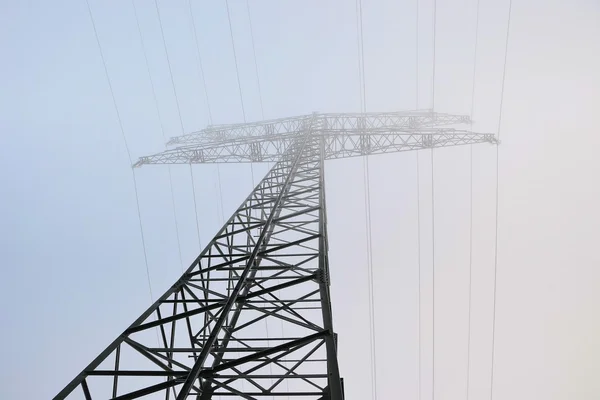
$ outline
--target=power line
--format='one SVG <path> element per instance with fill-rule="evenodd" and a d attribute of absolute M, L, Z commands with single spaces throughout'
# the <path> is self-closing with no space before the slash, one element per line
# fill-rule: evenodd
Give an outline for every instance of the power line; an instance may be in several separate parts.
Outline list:
<path fill-rule="evenodd" d="M 470 211 L 469 226 L 469 267 L 468 290 L 468 319 L 467 323 L 468 327 L 467 346 L 467 370 L 466 393 L 467 400 L 469 399 L 470 379 L 470 361 L 471 339 L 471 325 L 472 303 L 472 251 L 473 213 L 473 148 L 471 144 L 470 149 L 470 162 L 469 166 L 470 170 L 469 199 L 470 199 L 469 206 Z"/>
<path fill-rule="evenodd" d="M 185 134 L 185 131 L 182 118 L 180 106 L 175 84 L 171 66 L 168 50 L 166 43 L 160 10 L 158 4 L 158 0 L 155 0 L 154 2 L 158 18 L 161 35 L 162 40 L 167 62 L 168 69 L 171 81 L 173 91 L 174 95 L 181 128 L 182 134 Z"/>
<path fill-rule="evenodd" d="M 498 229 L 499 199 L 499 142 L 496 148 L 496 182 L 495 205 L 495 235 L 494 254 L 493 307 L 492 345 L 491 368 L 490 399 L 493 399 L 494 379 L 495 342 L 496 318 L 497 284 L 498 247 Z M 504 61 L 503 70 L 501 90 L 501 96 L 498 125 L 498 142 L 500 139 L 504 94 L 506 74 L 506 70 L 511 19 L 512 9 L 512 0 L 509 0 L 507 27 L 506 35 Z"/>
<path fill-rule="evenodd" d="M 471 350 L 471 328 L 472 306 L 472 285 L 473 233 L 473 145 L 470 145 L 469 160 L 469 180 L 469 208 L 470 212 L 469 221 L 469 267 L 468 290 L 468 314 L 467 361 L 466 394 L 466 399 L 468 400 L 470 395 L 470 372 L 471 362 L 470 358 Z M 472 87 L 470 117 L 470 130 L 473 131 L 473 123 L 476 78 L 478 39 L 479 24 L 480 6 L 480 0 L 478 0 L 476 10 L 475 38 L 474 53 Z"/>
<path fill-rule="evenodd" d="M 201 238 L 199 226 L 199 221 L 197 209 L 197 204 L 195 186 L 195 182 L 193 172 L 192 164 L 190 163 L 189 165 L 190 175 L 192 187 L 192 191 L 194 203 L 195 218 L 196 224 L 197 234 L 199 246 L 199 250 L 201 253 L 202 249 Z"/>
<path fill-rule="evenodd" d="M 192 5 L 190 0 L 188 0 L 189 11 L 196 51 L 199 70 L 207 106 L 209 125 L 213 123 L 209 97 L 207 89 L 205 75 L 198 40 L 197 30 L 193 13 Z M 199 226 L 199 222 L 197 206 L 197 201 L 195 191 L 195 181 L 194 181 L 192 164 L 190 162 L 190 169 L 192 188 L 194 210 L 196 221 L 197 235 L 199 243 L 199 251 L 202 252 L 201 238 Z"/>
<path fill-rule="evenodd" d="M 416 149 L 417 194 L 417 233 L 418 263 L 418 360 L 417 364 L 418 368 L 418 399 L 421 400 L 421 360 L 422 354 L 421 331 L 421 303 L 422 299 L 421 290 L 421 230 L 420 207 L 420 182 L 419 159 L 419 151 Z M 419 110 L 419 0 L 416 0 L 416 54 L 415 58 L 416 88 L 415 94 L 416 110 Z"/>
<path fill-rule="evenodd" d="M 435 399 L 435 317 L 435 195 L 434 191 L 435 187 L 434 176 L 434 148 L 432 143 L 431 152 L 431 183 L 432 225 L 432 399 Z M 436 63 L 436 36 L 437 14 L 437 1 L 434 0 L 433 7 L 433 53 L 432 84 L 432 113 L 434 112 L 435 104 L 435 85 Z"/>
<path fill-rule="evenodd" d="M 244 106 L 242 90 L 238 64 L 237 59 L 236 51 L 231 19 L 229 7 L 229 2 L 226 0 L 226 7 L 229 26 L 232 47 L 236 72 L 239 93 L 244 122 L 246 122 L 246 115 Z"/>
<path fill-rule="evenodd" d="M 436 36 L 437 14 L 437 2 L 438 1 L 434 0 L 433 5 L 433 62 L 432 60 L 433 65 L 432 74 L 432 111 L 434 110 L 435 102 L 435 87 L 436 65 Z"/>
<path fill-rule="evenodd" d="M 201 53 L 199 47 L 197 31 L 192 9 L 191 0 L 188 0 L 189 10 L 190 14 L 190 18 L 193 30 L 194 38 L 195 45 L 197 53 L 197 57 L 199 65 L 199 70 L 201 78 L 206 100 L 208 112 L 209 122 L 212 126 L 212 115 L 208 93 L 207 88 L 202 60 Z"/>
<path fill-rule="evenodd" d="M 253 28 L 251 16 L 250 11 L 249 0 L 246 0 L 246 5 L 248 18 L 249 22 L 251 41 L 254 60 L 255 69 L 258 89 L 260 108 L 261 108 L 261 117 L 264 121 L 264 111 L 263 104 L 261 87 L 258 67 L 255 46 L 255 41 L 253 32 Z"/>
<path fill-rule="evenodd" d="M 253 32 L 253 28 L 251 15 L 250 11 L 249 0 L 246 0 L 246 6 L 249 23 L 250 32 L 253 55 L 255 68 L 259 98 L 259 102 L 261 111 L 261 119 L 265 120 L 264 119 L 264 109 L 263 105 L 261 85 L 260 81 L 259 74 L 257 59 L 255 47 L 255 41 Z M 252 186 L 254 190 L 255 184 L 253 162 L 250 163 L 252 182 Z"/>
<path fill-rule="evenodd" d="M 356 0 L 356 23 L 357 31 L 356 29 L 357 34 L 356 38 L 357 44 L 357 56 L 358 64 L 359 92 L 360 112 L 364 112 L 364 106 L 363 101 L 364 99 L 362 81 L 363 83 L 363 73 L 361 57 L 361 32 L 360 21 L 359 0 Z"/>
<path fill-rule="evenodd" d="M 109 88 L 113 104 L 121 133 L 122 138 L 127 154 L 130 166 L 133 164 L 129 145 L 125 133 L 118 106 L 116 100 L 112 84 L 103 52 L 92 11 L 88 0 L 86 0 L 87 9 L 91 20 L 95 37 L 101 58 L 106 78 Z M 154 301 L 151 283 L 148 260 L 140 208 L 138 191 L 135 171 L 132 167 L 132 178 L 134 189 L 141 241 L 143 250 L 148 285 L 151 301 Z"/>
<path fill-rule="evenodd" d="M 374 295 L 374 277 L 372 257 L 372 230 L 371 215 L 370 192 L 370 185 L 369 162 L 368 156 L 363 156 L 363 166 L 365 193 L 365 216 L 367 243 L 367 262 L 370 329 L 371 361 L 372 393 L 372 399 L 377 400 L 377 370 L 375 318 Z M 359 77 L 361 100 L 361 112 L 366 113 L 367 108 L 366 101 L 366 89 L 364 51 L 363 20 L 362 0 L 357 0 L 357 36 L 359 60 Z"/>
<path fill-rule="evenodd" d="M 160 11 L 157 0 L 154 1 L 154 2 L 158 18 L 161 35 L 162 40 L 167 62 L 171 82 L 176 104 L 182 134 L 185 134 L 185 131 L 182 118 L 179 101 L 177 94 L 173 75 L 164 33 Z M 182 255 L 177 216 L 175 204 L 171 168 L 168 169 L 171 192 L 171 196 L 173 205 L 173 210 L 177 240 L 178 251 L 181 267 L 183 271 L 183 259 Z"/>
<path fill-rule="evenodd" d="M 512 10 L 512 0 L 509 0 L 508 16 L 506 36 L 505 43 L 505 50 L 504 59 L 502 80 L 500 105 L 498 125 L 498 142 L 500 139 L 501 125 L 502 119 L 503 105 L 506 73 L 507 59 L 509 39 L 510 29 L 510 25 Z"/>
<path fill-rule="evenodd" d="M 218 185 L 218 190 L 221 209 L 222 222 L 225 223 L 224 211 L 223 206 L 223 198 L 221 182 L 221 177 L 219 164 L 217 162 L 216 167 L 217 167 Z"/>
<path fill-rule="evenodd" d="M 359 7 L 359 11 L 360 19 L 359 17 L 360 27 L 360 56 L 361 60 L 362 80 L 362 95 L 363 97 L 362 101 L 363 107 L 363 112 L 366 112 L 367 108 L 366 103 L 366 81 L 365 72 L 364 49 L 363 26 L 363 19 L 362 0 L 358 0 Z"/>
<path fill-rule="evenodd" d="M 416 49 L 415 66 L 416 80 L 415 78 L 416 84 L 416 109 L 419 110 L 419 4 L 420 0 L 416 0 Z"/>
<path fill-rule="evenodd" d="M 154 102 L 161 130 L 163 140 L 166 142 L 166 138 L 163 121 L 161 116 L 159 107 L 154 83 L 150 69 L 146 51 L 145 44 L 142 33 L 137 10 L 137 7 L 135 3 L 135 0 L 131 0 L 132 4 L 138 32 L 140 40 L 142 51 L 144 58 L 149 79 Z"/>
<path fill-rule="evenodd" d="M 232 25 L 229 6 L 229 2 L 226 0 L 226 7 L 229 27 L 232 49 L 233 54 L 237 81 L 240 100 L 244 123 L 247 121 L 246 116 L 243 98 L 243 94 L 242 90 L 238 64 Z M 264 115 L 262 103 L 262 98 L 256 58 L 256 54 L 254 50 L 254 39 L 252 29 L 251 19 L 250 15 L 249 6 L 247 3 L 247 14 L 250 22 L 250 26 L 252 42 L 252 46 L 254 54 L 254 58 L 256 73 L 259 91 L 259 97 L 261 108 L 261 115 L 264 120 Z M 253 162 L 251 162 L 250 165 L 253 186 L 254 188 L 254 173 Z"/>
<path fill-rule="evenodd" d="M 156 111 L 160 126 L 163 142 L 167 141 L 163 123 L 157 98 L 154 82 L 152 78 L 144 40 L 140 24 L 135 0 L 132 0 L 132 4 L 141 46 L 149 79 Z M 181 256 L 180 243 L 176 211 L 176 207 L 174 195 L 174 189 L 171 170 L 171 166 L 168 166 L 169 185 L 172 205 L 173 215 L 175 223 L 175 228 L 176 234 L 180 257 L 180 268 L 183 273 L 183 264 Z"/>
<path fill-rule="evenodd" d="M 435 328 L 435 199 L 434 160 L 434 151 L 432 146 L 431 151 L 431 195 L 432 207 L 431 211 L 432 215 L 432 334 L 432 399 L 435 399 Z"/>
<path fill-rule="evenodd" d="M 416 149 L 416 155 L 417 201 L 417 236 L 418 258 L 418 398 L 421 399 L 421 360 L 422 354 L 421 331 L 421 309 L 422 291 L 421 274 L 422 270 L 421 265 L 421 230 L 420 207 L 420 182 L 419 151 Z"/>
<path fill-rule="evenodd" d="M 368 263 L 367 261 L 368 273 L 368 291 L 370 311 L 371 352 L 372 364 L 372 371 L 373 385 L 372 389 L 373 393 L 373 399 L 377 400 L 377 377 L 376 346 L 375 320 L 374 293 L 374 281 L 372 241 L 371 203 L 370 200 L 370 177 L 368 156 L 364 156 L 363 159 L 364 184 L 365 188 L 365 211 L 366 221 L 367 251 Z"/>

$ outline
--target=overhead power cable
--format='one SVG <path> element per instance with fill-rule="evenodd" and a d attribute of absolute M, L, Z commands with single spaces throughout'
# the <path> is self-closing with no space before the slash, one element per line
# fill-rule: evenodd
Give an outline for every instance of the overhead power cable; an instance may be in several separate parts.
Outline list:
<path fill-rule="evenodd" d="M 473 145 L 469 145 L 469 150 L 469 263 L 468 267 L 469 271 L 468 284 L 468 311 L 467 326 L 468 330 L 467 341 L 467 365 L 466 388 L 466 399 L 468 400 L 470 396 L 471 347 L 471 327 L 472 305 L 472 272 L 473 250 Z M 478 39 L 480 7 L 480 0 L 478 0 L 476 8 L 475 36 L 474 45 L 473 68 L 470 116 L 470 130 L 473 131 L 473 124 L 475 97 L 477 62 Z"/>
<path fill-rule="evenodd" d="M 490 400 L 494 399 L 493 398 L 495 378 L 494 374 L 495 348 L 496 318 L 497 288 L 498 245 L 498 234 L 499 194 L 499 169 L 500 165 L 499 156 L 499 142 L 496 148 L 496 180 L 495 203 L 495 231 L 494 254 L 493 304 L 492 333 L 492 346 L 491 365 L 490 388 Z M 507 24 L 503 70 L 501 89 L 501 94 L 497 137 L 500 142 L 501 127 L 503 112 L 503 107 L 506 73 L 507 59 L 511 21 L 512 9 L 512 0 L 509 0 Z"/>
<path fill-rule="evenodd" d="M 207 106 L 208 119 L 209 125 L 213 124 L 212 114 L 209 95 L 208 94 L 205 75 L 199 43 L 197 30 L 191 0 L 188 0 L 188 4 L 189 14 L 193 35 L 196 50 L 199 74 L 200 76 Z M 193 168 L 191 163 L 189 164 L 192 189 L 194 209 L 196 224 L 197 234 L 199 245 L 199 251 L 202 251 L 201 237 L 200 233 L 198 212 L 197 207 L 197 202 L 195 184 L 195 180 L 193 176 Z"/>
<path fill-rule="evenodd" d="M 421 274 L 422 270 L 421 265 L 421 229 L 420 206 L 420 179 L 419 156 L 419 150 L 415 150 L 416 160 L 416 173 L 417 195 L 417 233 L 418 269 L 418 312 L 417 323 L 418 339 L 417 337 L 418 347 L 418 362 L 417 360 L 418 375 L 417 386 L 418 400 L 421 400 L 421 366 L 422 352 L 421 329 L 421 305 L 422 299 L 421 286 Z M 419 109 L 419 29 L 419 0 L 416 0 L 416 20 L 415 67 L 415 79 L 416 83 L 415 98 L 416 110 Z"/>
<path fill-rule="evenodd" d="M 154 81 L 151 73 L 147 56 L 147 53 L 140 24 L 135 0 L 132 0 L 132 4 L 142 50 L 150 83 L 154 103 L 161 131 L 163 141 L 165 144 L 167 140 L 161 115 L 157 99 Z M 168 166 L 168 171 L 170 192 L 177 239 L 178 247 L 180 250 L 180 241 L 179 236 L 175 202 L 172 175 L 170 166 Z M 183 264 L 180 255 L 180 266 L 183 273 Z M 181 249 L 180 254 L 181 256 Z"/>
<path fill-rule="evenodd" d="M 421 229 L 420 206 L 420 169 L 419 152 L 417 149 L 416 154 L 416 173 L 417 195 L 417 238 L 418 260 L 418 398 L 421 399 L 421 362 L 422 352 L 421 329 L 422 283 L 421 252 Z"/>
<path fill-rule="evenodd" d="M 225 219 L 223 203 L 223 196 L 221 183 L 221 179 L 220 170 L 218 165 L 217 163 L 217 167 L 218 187 L 218 191 L 220 203 L 221 211 L 222 223 L 225 223 L 226 219 Z"/>
<path fill-rule="evenodd" d="M 436 345 L 435 336 L 435 305 L 436 295 L 435 262 L 435 180 L 434 157 L 434 151 L 432 146 L 431 151 L 431 210 L 432 220 L 431 224 L 432 232 L 432 399 L 435 399 L 435 366 L 436 357 L 435 349 L 436 351 L 435 343 Z"/>
<path fill-rule="evenodd" d="M 259 76 L 259 72 L 256 53 L 255 44 L 252 21 L 250 10 L 249 0 L 246 0 L 246 6 L 249 23 L 251 41 L 254 61 L 257 84 L 258 89 L 259 101 L 261 112 L 261 119 L 265 120 L 264 119 L 264 110 L 263 105 L 261 85 Z"/>
<path fill-rule="evenodd" d="M 232 24 L 230 12 L 229 4 L 228 0 L 225 0 L 228 20 L 230 35 L 235 67 L 239 95 L 240 99 L 240 103 L 243 116 L 244 123 L 248 122 L 247 121 L 243 98 L 243 94 L 242 89 L 236 50 Z M 250 163 L 252 182 L 253 188 L 255 187 L 254 182 L 254 175 L 253 162 Z M 254 53 L 257 78 L 258 80 L 258 72 L 255 53 Z M 254 51 L 254 42 L 253 35 L 251 27 L 252 46 Z M 249 9 L 247 4 L 248 17 L 250 18 Z M 262 95 L 260 99 L 261 103 L 261 113 L 262 111 Z M 259 87 L 259 94 L 260 92 L 260 85 Z"/>
<path fill-rule="evenodd" d="M 416 102 L 416 109 L 419 110 L 419 6 L 420 0 L 416 0 L 416 31 L 415 29 L 416 36 L 415 45 L 416 43 L 415 50 L 415 76 L 416 74 L 415 80 L 416 88 L 415 92 Z"/>
<path fill-rule="evenodd" d="M 185 134 L 185 131 L 182 118 L 179 101 L 176 89 L 173 75 L 168 50 L 164 34 L 161 15 L 157 0 L 154 1 L 157 14 L 164 49 L 169 73 L 177 109 L 182 135 Z M 175 202 L 171 170 L 169 166 L 169 178 L 173 208 L 178 248 L 178 252 L 182 271 L 183 271 L 183 261 L 177 216 Z"/>
<path fill-rule="evenodd" d="M 200 231 L 199 224 L 199 219 L 197 209 L 197 203 L 195 186 L 195 182 L 193 172 L 192 164 L 190 163 L 189 165 L 190 175 L 192 186 L 192 192 L 194 203 L 194 207 L 196 226 L 199 249 L 200 253 L 202 250 L 202 244 Z"/>
<path fill-rule="evenodd" d="M 437 12 L 437 0 L 433 0 L 433 47 L 432 45 L 433 50 L 432 71 L 432 112 L 435 108 L 435 90 L 436 68 L 436 38 Z"/>
<path fill-rule="evenodd" d="M 238 64 L 234 37 L 228 0 L 225 0 L 229 27 L 233 54 L 235 66 L 237 80 L 239 93 L 240 101 L 243 117 L 243 121 L 246 122 L 246 116 L 244 104 L 240 77 Z"/>
<path fill-rule="evenodd" d="M 369 326 L 370 344 L 372 392 L 372 399 L 377 400 L 377 374 L 376 343 L 374 295 L 374 277 L 372 255 L 372 226 L 371 219 L 370 186 L 369 161 L 368 156 L 363 156 L 363 167 L 365 194 L 365 216 L 367 251 L 368 292 L 369 304 L 369 317 L 370 321 Z M 357 18 L 357 37 L 359 64 L 359 75 L 361 112 L 365 114 L 367 110 L 366 95 L 365 62 L 364 53 L 363 18 L 362 0 L 357 0 L 356 4 Z"/>
<path fill-rule="evenodd" d="M 209 124 L 212 125 L 213 121 L 212 114 L 208 92 L 206 82 L 204 69 L 198 40 L 198 36 L 192 7 L 191 0 L 188 0 L 188 4 L 189 8 L 190 18 L 193 31 L 194 40 L 197 54 L 197 58 L 199 65 L 199 71 L 202 82 L 204 92 L 207 105 L 208 116 Z"/>
<path fill-rule="evenodd" d="M 432 399 L 435 400 L 435 372 L 436 350 L 435 311 L 436 306 L 435 299 L 435 243 L 435 191 L 434 148 L 432 143 L 431 152 L 431 196 L 432 232 Z M 435 108 L 436 64 L 436 36 L 437 14 L 437 1 L 434 0 L 433 7 L 433 38 L 432 83 L 432 114 Z"/>
<path fill-rule="evenodd" d="M 106 62 L 98 34 L 92 11 L 88 0 L 85 1 L 93 28 L 94 34 L 101 58 L 105 74 L 119 126 L 122 138 L 127 155 L 132 174 L 132 179 L 134 190 L 139 227 L 142 246 L 148 286 L 151 302 L 154 302 L 154 298 L 152 288 L 144 233 L 140 207 L 139 196 L 135 171 L 131 166 L 133 165 L 132 157 L 127 139 L 125 133 L 122 120 L 120 114 Z M 160 343 L 158 329 L 157 327 L 155 330 L 157 342 L 158 346 Z"/>

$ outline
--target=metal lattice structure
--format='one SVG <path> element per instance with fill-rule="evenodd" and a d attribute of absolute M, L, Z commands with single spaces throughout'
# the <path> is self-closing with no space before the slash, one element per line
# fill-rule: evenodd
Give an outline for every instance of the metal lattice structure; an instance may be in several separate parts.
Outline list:
<path fill-rule="evenodd" d="M 272 168 L 175 284 L 148 309 L 54 398 L 114 399 L 163 398 L 207 400 L 222 396 L 248 399 L 289 397 L 319 400 L 343 400 L 344 394 L 337 359 L 337 342 L 332 320 L 328 256 L 324 176 L 325 160 L 338 158 L 486 142 L 495 143 L 495 136 L 453 129 L 448 125 L 469 122 L 469 117 L 423 112 L 369 114 L 319 114 L 247 124 L 213 126 L 199 132 L 172 139 L 170 143 L 180 147 L 140 159 L 136 165 L 277 161 Z M 269 335 L 269 321 L 277 321 L 282 329 Z"/>

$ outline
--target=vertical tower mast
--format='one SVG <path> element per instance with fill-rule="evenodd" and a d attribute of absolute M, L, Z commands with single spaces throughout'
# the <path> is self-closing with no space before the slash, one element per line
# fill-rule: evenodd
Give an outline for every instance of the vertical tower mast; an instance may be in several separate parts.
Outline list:
<path fill-rule="evenodd" d="M 316 400 L 342 400 L 344 396 L 339 370 L 330 296 L 324 170 L 326 159 L 486 142 L 495 143 L 493 135 L 456 130 L 442 125 L 469 121 L 466 117 L 420 112 L 367 114 L 321 114 L 248 124 L 212 127 L 198 134 L 186 135 L 178 139 L 184 146 L 140 159 L 139 164 L 238 162 L 278 160 L 273 167 L 229 219 L 176 283 L 149 308 L 54 398 L 116 399 L 161 398 L 209 400 L 221 395 L 249 399 L 264 397 L 298 396 Z"/>

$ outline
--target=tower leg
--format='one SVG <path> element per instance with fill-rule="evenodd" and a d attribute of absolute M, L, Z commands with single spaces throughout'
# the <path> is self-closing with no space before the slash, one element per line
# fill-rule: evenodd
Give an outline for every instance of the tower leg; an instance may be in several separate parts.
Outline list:
<path fill-rule="evenodd" d="M 256 187 L 177 282 L 55 398 L 62 399 L 87 380 L 91 398 L 107 398 L 111 392 L 114 399 L 135 399 L 159 393 L 182 400 L 192 396 L 199 400 L 209 400 L 221 395 L 236 398 L 263 396 L 281 397 L 289 394 L 315 400 L 322 398 L 343 399 L 332 322 L 329 288 L 323 169 L 323 147 L 312 121 L 280 160 Z M 92 383 L 96 376 L 113 377 Z"/>

